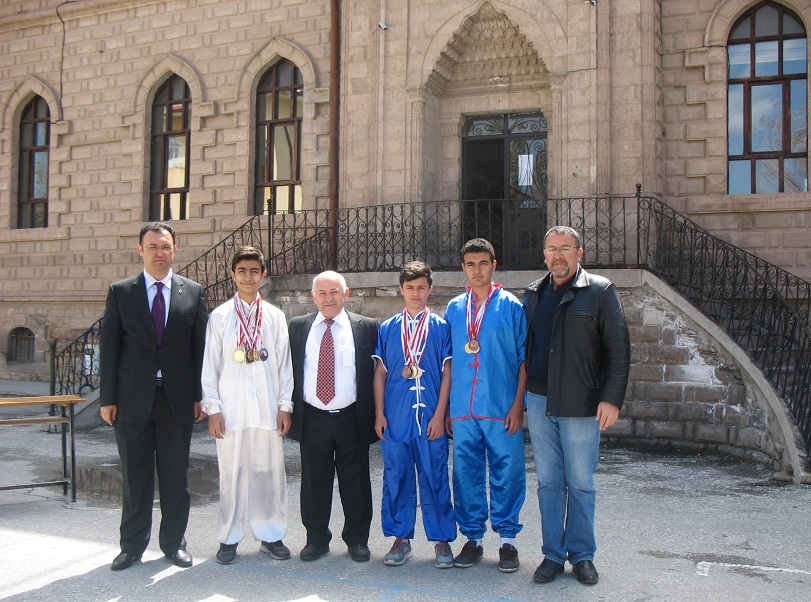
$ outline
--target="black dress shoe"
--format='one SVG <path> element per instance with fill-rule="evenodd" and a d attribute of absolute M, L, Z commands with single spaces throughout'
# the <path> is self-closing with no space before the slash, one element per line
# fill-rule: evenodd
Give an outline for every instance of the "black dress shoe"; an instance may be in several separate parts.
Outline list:
<path fill-rule="evenodd" d="M 165 556 L 171 560 L 177 567 L 187 568 L 192 566 L 193 562 L 192 556 L 186 551 L 182 549 L 180 549 L 172 553 L 166 553 Z"/>
<path fill-rule="evenodd" d="M 126 552 L 122 552 L 117 556 L 116 556 L 111 565 L 111 570 L 116 571 L 123 570 L 130 567 L 134 561 L 140 561 L 142 555 Z"/>
<path fill-rule="evenodd" d="M 363 544 L 355 544 L 348 547 L 348 552 L 351 557 L 353 561 L 360 562 L 365 562 L 370 560 L 370 551 L 367 545 Z"/>
<path fill-rule="evenodd" d="M 550 583 L 555 579 L 556 575 L 564 572 L 564 566 L 550 559 L 545 558 L 536 570 L 533 577 L 533 581 L 537 583 Z"/>
<path fill-rule="evenodd" d="M 577 563 L 573 566 L 573 570 L 575 573 L 579 582 L 588 585 L 593 585 L 598 583 L 599 578 L 598 573 L 592 561 L 588 560 L 584 560 Z"/>
<path fill-rule="evenodd" d="M 316 560 L 329 552 L 329 544 L 317 544 L 307 543 L 300 553 L 300 560 L 305 561 L 312 561 Z"/>

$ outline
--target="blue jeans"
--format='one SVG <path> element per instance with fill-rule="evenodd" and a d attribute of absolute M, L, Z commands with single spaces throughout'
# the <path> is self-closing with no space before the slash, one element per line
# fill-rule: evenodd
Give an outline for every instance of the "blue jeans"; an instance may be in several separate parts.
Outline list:
<path fill-rule="evenodd" d="M 593 560 L 596 549 L 594 526 L 596 494 L 592 478 L 598 464 L 600 439 L 599 422 L 593 417 L 555 417 L 546 415 L 547 397 L 527 392 L 527 415 L 538 485 L 538 498 L 541 515 L 543 540 L 542 551 L 545 557 L 560 564 L 568 560 L 572 565 L 584 560 Z"/>

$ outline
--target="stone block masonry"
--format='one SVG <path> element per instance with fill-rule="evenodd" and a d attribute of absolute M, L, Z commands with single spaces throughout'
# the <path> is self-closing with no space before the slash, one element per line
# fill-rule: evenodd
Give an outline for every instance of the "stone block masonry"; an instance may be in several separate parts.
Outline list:
<path fill-rule="evenodd" d="M 621 290 L 622 298 L 631 332 L 632 354 L 631 380 L 619 423 L 605 433 L 609 441 L 632 440 L 636 443 L 668 448 L 727 453 L 767 463 L 778 469 L 784 466 L 784 442 L 755 387 L 732 357 L 725 353 L 723 347 L 666 299 L 648 287 Z"/>

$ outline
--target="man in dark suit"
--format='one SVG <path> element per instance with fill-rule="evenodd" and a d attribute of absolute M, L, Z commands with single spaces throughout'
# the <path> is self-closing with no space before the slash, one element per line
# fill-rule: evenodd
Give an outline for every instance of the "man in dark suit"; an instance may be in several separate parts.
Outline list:
<path fill-rule="evenodd" d="M 123 473 L 123 505 L 120 532 L 121 553 L 112 562 L 112 570 L 124 570 L 141 557 L 150 540 L 154 494 L 154 473 L 157 465 L 161 513 L 159 540 L 161 550 L 177 566 L 190 567 L 193 559 L 185 549 L 185 534 L 189 513 L 188 462 L 193 423 L 204 416 L 200 409 L 201 393 L 201 372 L 208 312 L 202 287 L 193 281 L 173 274 L 171 267 L 176 248 L 173 227 L 162 223 L 151 223 L 142 228 L 137 249 L 144 262 L 143 273 L 110 285 L 100 337 L 101 415 L 106 422 L 114 427 Z"/>
<path fill-rule="evenodd" d="M 288 435 L 301 443 L 301 517 L 307 532 L 307 542 L 300 554 L 301 561 L 313 561 L 328 553 L 332 535 L 329 529 L 334 478 L 337 473 L 344 518 L 342 537 L 353 561 L 369 561 L 368 537 L 372 518 L 372 497 L 369 467 L 369 446 L 376 441 L 374 400 L 372 387 L 374 368 L 372 357 L 376 346 L 378 325 L 375 320 L 345 311 L 344 306 L 350 292 L 342 275 L 335 272 L 323 272 L 314 278 L 311 293 L 318 312 L 292 319 L 289 326 L 294 377 L 292 425 Z"/>

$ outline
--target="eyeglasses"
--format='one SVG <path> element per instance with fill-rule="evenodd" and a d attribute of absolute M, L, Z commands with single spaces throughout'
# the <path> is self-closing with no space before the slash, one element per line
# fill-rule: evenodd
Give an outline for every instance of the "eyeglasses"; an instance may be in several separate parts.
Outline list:
<path fill-rule="evenodd" d="M 155 253 L 160 250 L 164 253 L 168 253 L 173 251 L 173 245 L 164 245 L 159 247 L 156 245 L 150 245 L 146 247 L 145 246 L 145 250 L 151 253 Z"/>
<path fill-rule="evenodd" d="M 576 246 L 574 247 L 570 245 L 562 245 L 564 246 L 557 247 L 553 246 L 545 247 L 544 251 L 548 253 L 553 254 L 557 252 L 565 253 L 571 251 L 572 249 L 576 249 L 580 248 Z"/>

